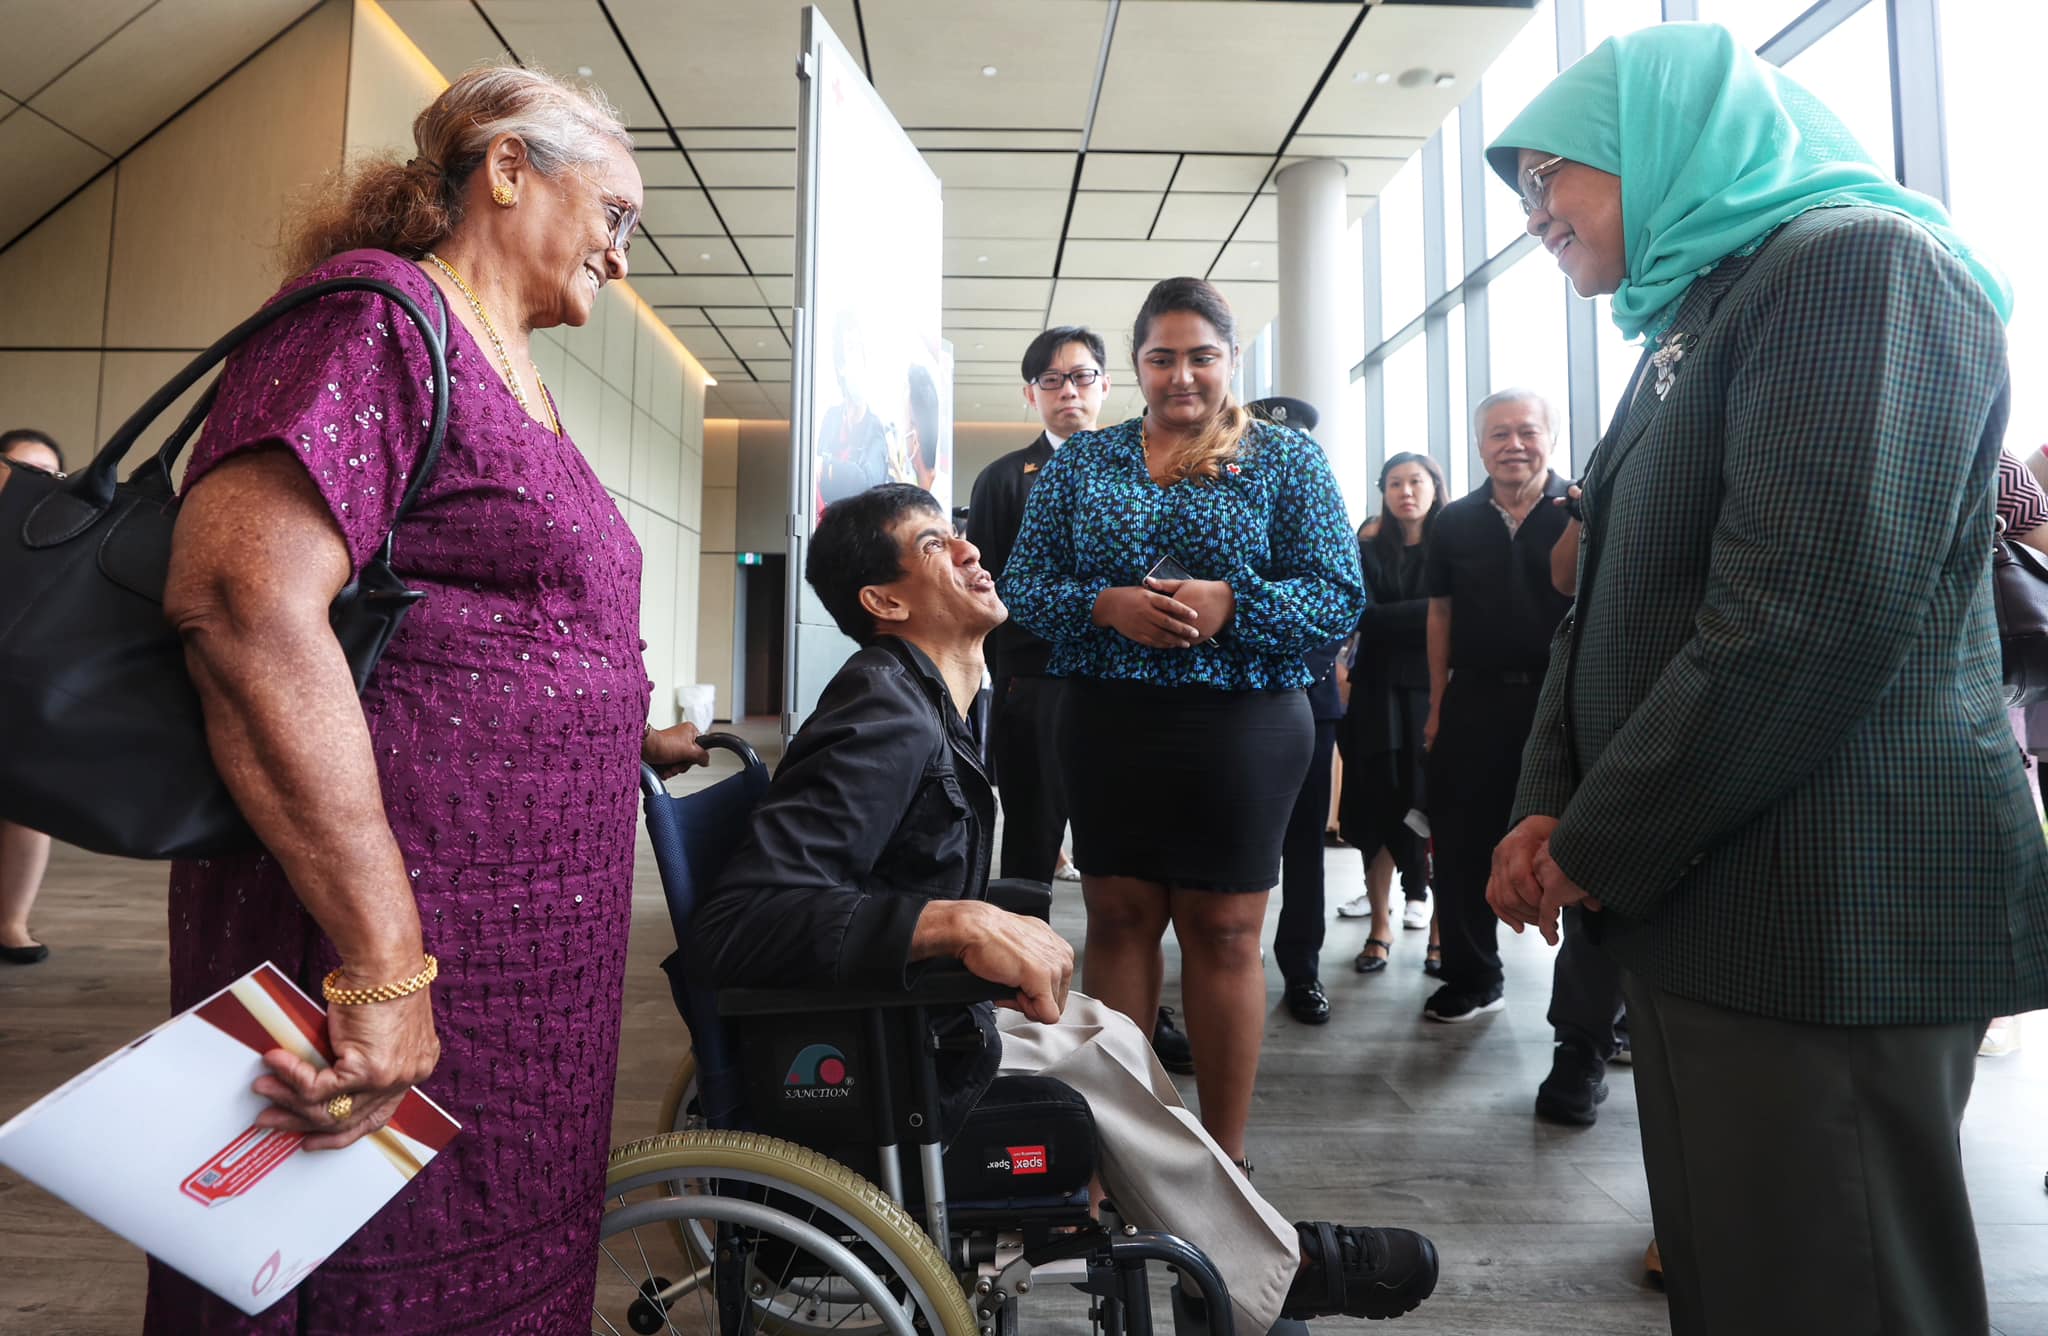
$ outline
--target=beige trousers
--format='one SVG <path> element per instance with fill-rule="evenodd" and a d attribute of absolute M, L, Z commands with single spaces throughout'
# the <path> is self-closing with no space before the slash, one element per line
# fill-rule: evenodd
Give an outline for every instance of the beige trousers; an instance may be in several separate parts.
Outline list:
<path fill-rule="evenodd" d="M 1173 1234 L 1205 1252 L 1229 1288 L 1238 1333 L 1260 1336 L 1276 1322 L 1299 1265 L 1299 1238 L 1293 1226 L 1263 1199 L 1185 1107 L 1143 1032 L 1120 1012 L 1078 992 L 1070 993 L 1062 1020 L 1053 1025 L 1030 1022 L 1013 1010 L 997 1011 L 1003 1042 L 1001 1069 L 1006 1074 L 1045 1074 L 1077 1090 L 1089 1103 L 1099 1136 L 1099 1180 L 1127 1223 Z"/>

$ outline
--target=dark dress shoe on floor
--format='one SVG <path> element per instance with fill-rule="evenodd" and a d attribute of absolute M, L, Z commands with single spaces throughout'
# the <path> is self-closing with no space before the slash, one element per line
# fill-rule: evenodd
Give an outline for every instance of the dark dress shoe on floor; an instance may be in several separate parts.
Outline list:
<path fill-rule="evenodd" d="M 1438 1253 L 1428 1238 L 1406 1229 L 1335 1226 L 1326 1222 L 1296 1222 L 1304 1262 L 1282 1307 L 1283 1318 L 1302 1319 L 1338 1314 L 1369 1319 L 1396 1318 L 1414 1309 L 1434 1291 L 1439 1269 Z"/>
<path fill-rule="evenodd" d="M 1159 1061 L 1169 1072 L 1182 1075 L 1194 1075 L 1195 1067 L 1191 1046 L 1185 1034 L 1176 1026 L 1173 1008 L 1161 1007 L 1158 1012 L 1152 1039 L 1152 1046 Z"/>
<path fill-rule="evenodd" d="M 1283 1000 L 1289 1012 L 1297 1022 L 1309 1025 L 1321 1025 L 1329 1022 L 1331 1011 L 1330 1002 L 1319 980 L 1312 978 L 1288 983 L 1285 989 Z"/>
<path fill-rule="evenodd" d="M 0 945 L 0 962 L 17 965 L 29 965 L 41 962 L 49 957 L 50 951 L 46 945 L 39 943 L 33 943 L 27 946 L 17 947 Z"/>
<path fill-rule="evenodd" d="M 1607 1098 L 1609 1091 L 1604 1079 L 1604 1065 L 1598 1057 L 1572 1044 L 1560 1044 L 1556 1047 L 1551 1071 L 1539 1087 L 1536 1099 L 1536 1116 L 1546 1121 L 1567 1126 L 1590 1127 L 1597 1121 L 1599 1104 Z"/>

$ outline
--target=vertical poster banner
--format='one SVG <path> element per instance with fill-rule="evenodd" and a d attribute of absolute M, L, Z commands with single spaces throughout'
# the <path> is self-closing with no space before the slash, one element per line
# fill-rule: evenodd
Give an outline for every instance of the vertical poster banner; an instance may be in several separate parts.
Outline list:
<path fill-rule="evenodd" d="M 793 354 L 789 601 L 792 617 L 787 662 L 785 737 L 808 715 L 825 683 L 853 649 L 801 578 L 808 538 L 826 505 L 884 482 L 912 483 L 928 490 L 950 511 L 952 491 L 951 357 L 941 335 L 942 225 L 940 183 L 863 75 L 860 64 L 834 36 L 817 7 L 804 10 L 800 82 L 796 348 Z"/>

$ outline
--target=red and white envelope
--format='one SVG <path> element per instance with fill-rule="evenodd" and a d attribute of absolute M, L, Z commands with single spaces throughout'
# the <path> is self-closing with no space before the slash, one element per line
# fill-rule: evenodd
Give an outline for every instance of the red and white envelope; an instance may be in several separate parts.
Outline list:
<path fill-rule="evenodd" d="M 304 1151 L 301 1136 L 252 1125 L 267 1103 L 249 1088 L 264 1071 L 261 1054 L 282 1046 L 320 1067 L 329 1066 L 325 1011 L 268 962 L 196 1006 L 155 1028 L 46 1096 L 0 1128 L 0 1162 L 252 1316 L 286 1295 L 396 1195 L 460 1130 L 460 1124 L 415 1088 L 385 1128 L 340 1150 Z"/>

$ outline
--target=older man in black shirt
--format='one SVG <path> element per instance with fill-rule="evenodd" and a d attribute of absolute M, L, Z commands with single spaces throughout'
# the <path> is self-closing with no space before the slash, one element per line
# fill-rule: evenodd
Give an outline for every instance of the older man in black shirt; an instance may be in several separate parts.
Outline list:
<path fill-rule="evenodd" d="M 1481 402 L 1473 417 L 1487 482 L 1444 509 L 1433 529 L 1426 558 L 1431 712 L 1427 726 L 1429 809 L 1442 949 L 1442 985 L 1424 1007 L 1425 1018 L 1460 1023 L 1503 1008 L 1503 976 L 1494 916 L 1484 900 L 1492 849 L 1508 829 L 1523 749 L 1548 663 L 1551 637 L 1572 601 L 1552 586 L 1549 556 L 1568 519 L 1549 499 L 1565 495 L 1568 483 L 1549 469 L 1555 415 L 1547 400 L 1527 390 L 1502 390 Z"/>

